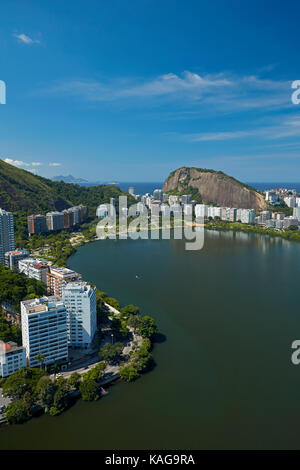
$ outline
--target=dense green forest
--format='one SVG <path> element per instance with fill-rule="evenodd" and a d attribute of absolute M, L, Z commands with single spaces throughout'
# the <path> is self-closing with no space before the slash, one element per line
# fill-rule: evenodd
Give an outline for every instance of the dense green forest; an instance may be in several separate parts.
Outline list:
<path fill-rule="evenodd" d="M 0 265 L 0 300 L 1 304 L 4 301 L 8 302 L 19 311 L 19 304 L 21 300 L 39 297 L 46 294 L 46 286 L 42 282 L 28 277 L 23 274 Z"/>

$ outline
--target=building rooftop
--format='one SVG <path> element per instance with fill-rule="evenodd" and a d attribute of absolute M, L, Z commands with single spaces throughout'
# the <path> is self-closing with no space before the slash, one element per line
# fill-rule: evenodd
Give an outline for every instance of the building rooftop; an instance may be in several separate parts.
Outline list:
<path fill-rule="evenodd" d="M 58 296 L 53 295 L 55 296 L 47 296 L 40 298 L 26 300 L 21 302 L 21 304 L 25 307 L 27 315 L 38 313 L 47 312 L 52 310 L 56 310 L 59 306 L 60 307 L 64 305 L 62 299 Z"/>
<path fill-rule="evenodd" d="M 35 267 L 39 268 L 52 265 L 50 264 L 52 263 L 44 259 L 38 258 L 27 258 L 21 261 L 20 262 L 32 265 Z"/>
<path fill-rule="evenodd" d="M 94 289 L 91 285 L 88 284 L 84 281 L 75 281 L 68 283 L 64 288 L 64 292 L 67 293 L 66 291 L 72 291 L 77 290 L 77 291 L 89 293 L 90 291 Z"/>
<path fill-rule="evenodd" d="M 52 266 L 49 274 L 63 278 L 64 277 L 72 277 L 76 276 L 80 277 L 81 275 L 74 271 L 70 269 L 64 267 Z"/>
<path fill-rule="evenodd" d="M 5 354 L 13 352 L 17 350 L 20 350 L 24 348 L 22 346 L 18 346 L 17 343 L 13 342 L 9 342 L 5 343 L 6 342 L 0 342 L 0 354 Z"/>
<path fill-rule="evenodd" d="M 20 250 L 15 250 L 6 252 L 5 254 L 12 255 L 24 254 L 28 253 L 27 250 L 23 249 L 18 249 Z"/>
<path fill-rule="evenodd" d="M 10 212 L 5 211 L 5 210 L 0 208 L 0 215 L 12 215 L 12 213 Z"/>

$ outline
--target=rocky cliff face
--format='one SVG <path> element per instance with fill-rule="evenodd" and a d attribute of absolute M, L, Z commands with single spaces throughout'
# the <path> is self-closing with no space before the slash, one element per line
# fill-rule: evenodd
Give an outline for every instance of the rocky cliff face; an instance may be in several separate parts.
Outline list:
<path fill-rule="evenodd" d="M 184 191 L 188 194 L 188 188 L 193 188 L 197 189 L 204 203 L 212 202 L 221 206 L 262 210 L 267 207 L 264 197 L 254 189 L 223 173 L 212 170 L 199 169 L 195 168 L 183 167 L 172 172 L 165 181 L 163 187 L 163 192 L 176 191 L 180 192 Z"/>

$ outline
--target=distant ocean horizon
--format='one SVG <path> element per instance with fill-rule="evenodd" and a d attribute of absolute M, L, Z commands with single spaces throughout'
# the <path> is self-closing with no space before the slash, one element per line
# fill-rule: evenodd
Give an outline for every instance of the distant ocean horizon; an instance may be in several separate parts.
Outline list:
<path fill-rule="evenodd" d="M 163 182 L 119 182 L 115 184 L 120 187 L 121 190 L 128 191 L 129 187 L 133 187 L 135 194 L 139 194 L 137 195 L 148 193 L 152 194 L 155 189 L 161 189 L 163 185 Z M 285 188 L 295 190 L 300 194 L 300 182 L 296 183 L 296 182 L 292 183 L 282 182 L 248 182 L 246 183 L 258 190 L 263 192 L 264 190 L 281 188 Z"/>

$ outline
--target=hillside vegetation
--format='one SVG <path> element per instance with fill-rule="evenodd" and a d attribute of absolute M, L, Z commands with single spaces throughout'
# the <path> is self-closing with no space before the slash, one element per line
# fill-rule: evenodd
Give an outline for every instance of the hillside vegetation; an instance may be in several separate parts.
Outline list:
<path fill-rule="evenodd" d="M 13 212 L 20 211 L 27 214 L 51 211 L 56 209 L 60 211 L 73 205 L 83 204 L 88 206 L 89 210 L 94 214 L 97 206 L 101 203 L 109 202 L 110 197 L 117 197 L 122 194 L 128 194 L 123 192 L 116 185 L 103 185 L 88 187 L 84 187 L 74 184 L 55 181 L 35 175 L 25 170 L 18 168 L 0 160 L 0 207 Z"/>

